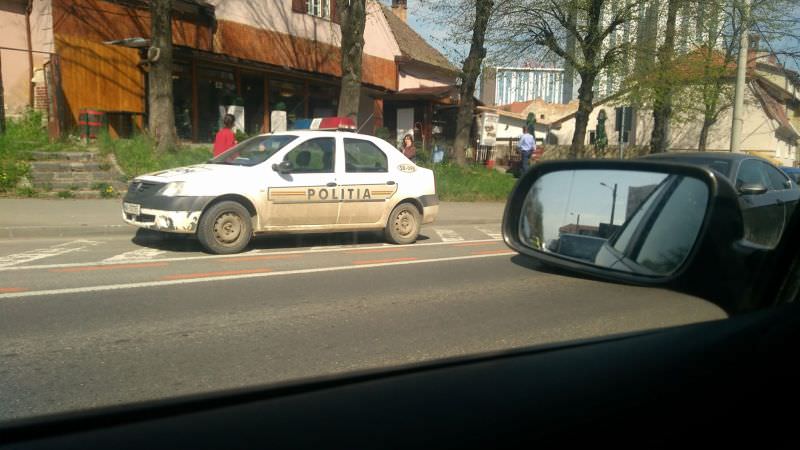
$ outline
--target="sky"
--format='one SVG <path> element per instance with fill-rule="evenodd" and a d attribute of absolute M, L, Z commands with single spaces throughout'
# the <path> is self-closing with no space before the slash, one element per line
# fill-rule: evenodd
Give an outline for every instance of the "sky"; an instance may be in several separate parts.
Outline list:
<path fill-rule="evenodd" d="M 460 45 L 455 45 L 447 40 L 446 32 L 439 27 L 425 20 L 425 8 L 420 6 L 420 1 L 426 0 L 408 0 L 408 22 L 412 28 L 436 48 L 442 50 L 443 43 L 459 48 L 461 52 L 466 53 L 469 47 L 469 43 L 465 42 Z M 800 45 L 800 39 L 794 38 L 780 40 L 771 43 L 775 51 L 779 52 L 785 49 Z M 780 58 L 785 59 L 786 67 L 793 70 L 800 71 L 800 61 L 792 58 Z M 462 61 L 453 61 L 453 55 L 443 50 L 442 53 L 458 66 Z M 798 5 L 795 10 L 787 15 L 796 17 L 800 16 L 800 5 Z M 380 0 L 383 4 L 391 5 L 391 0 Z"/>

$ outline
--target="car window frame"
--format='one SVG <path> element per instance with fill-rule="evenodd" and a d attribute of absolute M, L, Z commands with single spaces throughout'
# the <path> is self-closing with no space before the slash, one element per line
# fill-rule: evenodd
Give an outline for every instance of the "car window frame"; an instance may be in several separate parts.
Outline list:
<path fill-rule="evenodd" d="M 336 136 L 325 136 L 311 136 L 297 143 L 292 148 L 284 149 L 284 152 L 279 152 L 272 156 L 280 163 L 288 160 L 287 159 L 288 155 L 297 150 L 302 146 L 315 140 L 330 139 L 333 143 L 333 149 L 332 153 L 333 155 L 331 171 L 298 171 L 294 166 L 290 173 L 293 174 L 300 174 L 307 175 L 322 174 L 327 175 L 336 174 L 337 151 L 338 146 Z"/>
<path fill-rule="evenodd" d="M 784 172 L 770 164 L 764 161 L 761 161 L 762 167 L 765 171 L 763 175 L 770 181 L 770 185 L 767 186 L 768 190 L 773 191 L 783 191 L 789 189 L 786 184 L 787 181 L 792 182 L 790 180 Z M 783 179 L 782 183 L 781 183 L 779 188 L 772 189 L 772 181 L 773 181 L 769 175 L 769 171 L 770 169 Z"/>
<path fill-rule="evenodd" d="M 752 162 L 758 167 L 759 163 L 763 162 L 756 158 L 743 158 L 739 163 L 737 167 L 735 176 L 733 182 L 735 189 L 739 190 L 745 183 L 739 184 L 739 176 L 742 171 L 742 167 L 747 163 Z M 765 188 L 769 189 L 769 185 L 764 178 L 765 174 L 762 170 L 757 170 L 761 178 L 761 183 Z"/>
<path fill-rule="evenodd" d="M 389 173 L 389 156 L 385 150 L 384 150 L 378 145 L 370 140 L 353 137 L 346 137 L 342 136 L 342 150 L 344 165 L 344 174 L 382 173 Z M 385 163 L 384 170 L 376 171 L 349 171 L 347 165 L 347 147 L 348 141 L 364 143 L 368 144 L 379 152 L 383 156 Z"/>

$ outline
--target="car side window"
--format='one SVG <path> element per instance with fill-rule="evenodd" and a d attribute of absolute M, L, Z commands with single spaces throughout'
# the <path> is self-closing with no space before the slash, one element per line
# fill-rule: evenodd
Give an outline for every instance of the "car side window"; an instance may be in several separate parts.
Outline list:
<path fill-rule="evenodd" d="M 302 143 L 285 155 L 284 160 L 292 163 L 292 173 L 334 173 L 335 143 L 334 138 L 315 138 Z"/>
<path fill-rule="evenodd" d="M 373 143 L 365 140 L 355 139 L 344 139 L 345 163 L 345 171 L 349 173 L 372 172 L 388 172 L 388 163 L 386 154 Z"/>
<path fill-rule="evenodd" d="M 636 262 L 658 273 L 668 273 L 673 269 L 679 267 L 689 253 L 703 223 L 709 195 L 707 186 L 699 180 L 687 177 L 683 177 L 675 189 L 667 198 L 666 203 L 662 205 L 636 256 Z"/>
<path fill-rule="evenodd" d="M 737 189 L 746 184 L 757 184 L 767 187 L 766 180 L 762 177 L 762 173 L 760 165 L 760 161 L 749 159 L 743 161 L 740 165 L 736 180 L 736 187 Z"/>
<path fill-rule="evenodd" d="M 790 187 L 788 184 L 789 179 L 784 175 L 777 169 L 765 163 L 761 163 L 762 169 L 766 173 L 766 177 L 770 183 L 768 187 L 771 190 L 784 190 Z"/>

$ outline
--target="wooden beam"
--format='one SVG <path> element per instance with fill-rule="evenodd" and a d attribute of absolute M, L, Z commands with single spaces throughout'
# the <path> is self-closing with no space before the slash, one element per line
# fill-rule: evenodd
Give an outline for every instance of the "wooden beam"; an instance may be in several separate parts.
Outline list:
<path fill-rule="evenodd" d="M 383 118 L 384 106 L 382 98 L 374 98 L 373 101 L 374 126 L 373 130 L 373 134 L 379 128 L 383 127 Z"/>
<path fill-rule="evenodd" d="M 33 58 L 32 41 L 31 32 L 30 15 L 32 11 L 32 0 L 29 0 L 27 5 L 25 18 L 26 24 L 27 46 L 28 54 L 29 74 L 28 78 L 29 90 L 29 106 L 32 110 L 34 107 L 35 99 L 34 84 L 32 80 L 34 75 Z"/>
<path fill-rule="evenodd" d="M 191 64 L 191 79 L 192 101 L 192 141 L 196 143 L 199 139 L 199 107 L 198 94 L 197 71 L 196 59 L 192 59 Z"/>
<path fill-rule="evenodd" d="M 242 96 L 241 83 L 241 72 L 239 68 L 237 67 L 238 68 L 234 68 L 234 75 L 236 87 L 236 92 L 237 96 L 241 97 Z"/>
<path fill-rule="evenodd" d="M 269 80 L 265 74 L 263 78 L 264 88 L 264 93 L 263 97 L 264 105 L 264 112 L 263 125 L 262 132 L 266 133 L 270 133 L 270 117 L 271 111 L 269 105 Z"/>
<path fill-rule="evenodd" d="M 304 118 L 308 118 L 310 113 L 309 112 L 309 99 L 310 95 L 309 90 L 309 85 L 308 80 L 304 80 L 303 87 L 303 91 L 304 113 Z"/>

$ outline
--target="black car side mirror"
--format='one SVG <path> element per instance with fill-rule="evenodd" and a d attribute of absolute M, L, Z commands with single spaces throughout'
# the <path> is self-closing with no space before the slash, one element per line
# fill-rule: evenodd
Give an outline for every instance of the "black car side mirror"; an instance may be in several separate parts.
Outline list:
<path fill-rule="evenodd" d="M 274 164 L 272 165 L 272 169 L 277 172 L 283 174 L 287 174 L 292 172 L 293 166 L 291 162 L 289 161 L 283 161 L 278 164 Z"/>
<path fill-rule="evenodd" d="M 504 215 L 502 230 L 506 244 L 521 254 L 553 268 L 593 278 L 638 285 L 670 288 L 706 298 L 731 312 L 741 306 L 743 296 L 749 293 L 753 275 L 747 268 L 754 258 L 765 258 L 768 250 L 743 240 L 744 224 L 736 190 L 725 177 L 703 167 L 683 164 L 637 161 L 596 161 L 556 161 L 537 164 L 522 177 L 510 195 Z"/>
<path fill-rule="evenodd" d="M 744 184 L 739 187 L 739 192 L 743 195 L 760 195 L 766 193 L 768 189 L 764 185 L 756 183 L 751 184 Z"/>

